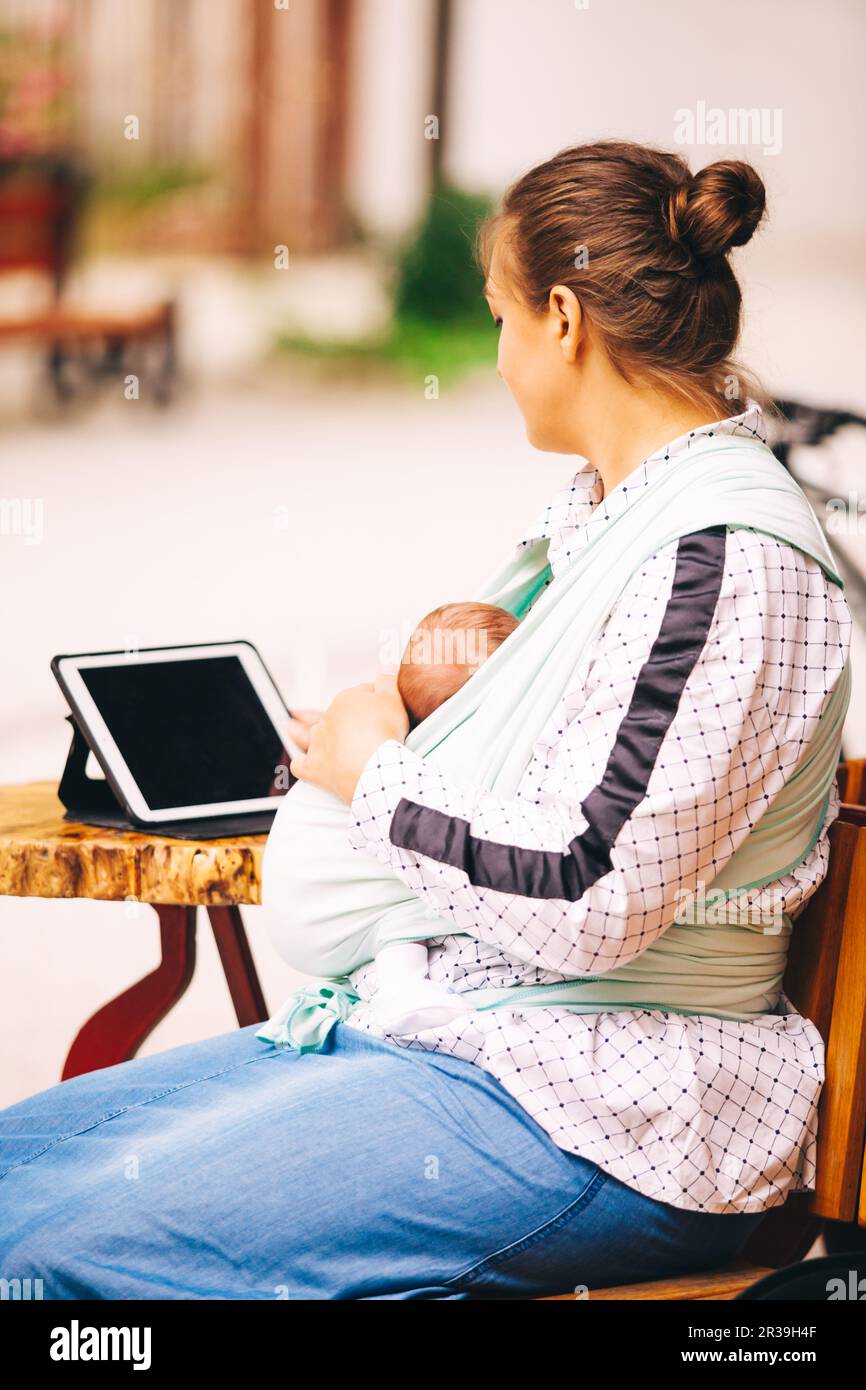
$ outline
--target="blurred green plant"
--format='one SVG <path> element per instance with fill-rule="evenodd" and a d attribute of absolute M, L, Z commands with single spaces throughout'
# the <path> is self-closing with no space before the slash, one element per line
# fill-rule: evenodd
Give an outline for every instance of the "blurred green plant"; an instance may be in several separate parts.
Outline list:
<path fill-rule="evenodd" d="M 423 216 L 412 237 L 398 249 L 393 269 L 393 317 L 386 332 L 355 341 L 321 339 L 299 334 L 280 334 L 277 349 L 349 367 L 362 363 L 387 365 L 412 382 L 431 374 L 452 382 L 469 370 L 496 362 L 496 332 L 483 293 L 483 279 L 475 259 L 474 242 L 479 223 L 492 209 L 491 199 L 442 183 L 434 186 Z"/>
<path fill-rule="evenodd" d="M 490 199 L 443 184 L 434 188 L 418 231 L 398 256 L 395 296 L 395 314 L 399 318 L 439 321 L 458 320 L 469 323 L 491 317 L 482 293 L 482 283 L 473 253 L 474 238 L 479 224 L 491 210 Z"/>
<path fill-rule="evenodd" d="M 415 385 L 422 378 L 432 374 L 443 380 L 455 381 L 467 371 L 485 365 L 493 367 L 496 357 L 496 333 L 488 312 L 488 322 L 439 321 L 404 318 L 395 321 L 387 334 L 351 342 L 317 339 L 301 335 L 281 334 L 277 340 L 278 350 L 348 368 L 361 364 L 389 367 Z"/>
<path fill-rule="evenodd" d="M 188 162 L 162 163 L 164 162 L 142 164 L 129 170 L 105 172 L 95 180 L 94 196 L 112 205 L 125 205 L 136 208 L 155 203 L 177 194 L 210 183 L 214 172 L 206 166 Z"/>

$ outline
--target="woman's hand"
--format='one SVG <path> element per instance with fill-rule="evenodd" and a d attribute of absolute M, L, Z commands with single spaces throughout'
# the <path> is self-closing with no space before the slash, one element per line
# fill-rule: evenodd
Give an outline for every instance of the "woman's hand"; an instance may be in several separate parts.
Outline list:
<path fill-rule="evenodd" d="M 347 805 L 351 803 L 360 774 L 374 750 L 388 739 L 404 740 L 409 727 L 408 717 L 397 689 L 395 675 L 380 675 L 374 683 L 356 686 L 339 692 L 321 718 L 310 727 L 306 753 L 291 760 L 290 770 L 294 776 L 330 791 Z"/>
<path fill-rule="evenodd" d="M 288 735 L 302 751 L 308 750 L 311 727 L 323 718 L 323 710 L 300 709 L 295 708 L 286 726 Z"/>

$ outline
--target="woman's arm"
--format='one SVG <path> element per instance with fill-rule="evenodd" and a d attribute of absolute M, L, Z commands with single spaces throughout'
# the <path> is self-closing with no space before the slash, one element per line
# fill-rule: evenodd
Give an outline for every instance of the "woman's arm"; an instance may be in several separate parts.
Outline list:
<path fill-rule="evenodd" d="M 848 638 L 818 567 L 787 545 L 735 530 L 697 547 L 690 536 L 654 555 L 622 596 L 594 648 L 591 664 L 536 757 L 524 794 L 506 801 L 456 785 L 401 744 L 402 734 L 391 734 L 370 752 L 351 793 L 353 844 L 386 864 L 453 927 L 537 967 L 570 976 L 604 972 L 636 958 L 674 921 L 684 891 L 711 883 L 793 770 L 845 659 Z M 820 664 L 809 661 L 808 633 L 821 633 Z"/>

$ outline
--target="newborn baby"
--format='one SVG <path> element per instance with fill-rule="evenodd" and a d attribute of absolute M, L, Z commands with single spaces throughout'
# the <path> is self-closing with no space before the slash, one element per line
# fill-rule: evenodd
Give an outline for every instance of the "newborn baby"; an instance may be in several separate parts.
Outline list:
<path fill-rule="evenodd" d="M 505 609 L 479 602 L 462 602 L 443 605 L 425 616 L 412 633 L 402 658 L 396 683 L 412 727 L 426 718 L 461 687 L 472 674 L 518 625 L 518 620 Z"/>
<path fill-rule="evenodd" d="M 378 988 L 370 1001 L 374 1019 L 386 1032 L 411 1034 L 467 1012 L 458 994 L 428 980 L 428 942 L 435 934 L 435 914 L 395 876 L 389 902 L 383 896 L 380 867 L 353 848 L 349 840 L 351 810 L 330 793 L 309 783 L 296 782 L 283 799 L 265 849 L 263 882 L 273 944 L 288 963 L 306 974 L 343 981 L 358 966 L 375 959 Z M 458 690 L 518 625 L 518 620 L 504 609 L 478 602 L 448 603 L 425 616 L 410 636 L 398 673 L 397 686 L 413 729 Z M 266 1038 L 283 1023 L 293 1007 L 293 998 L 257 1035 Z M 441 934 L 448 934 L 449 924 L 443 920 Z"/>
<path fill-rule="evenodd" d="M 455 693 L 518 625 L 518 620 L 505 609 L 478 602 L 449 603 L 430 612 L 417 626 L 408 643 L 398 673 L 397 686 L 413 728 L 430 714 Z M 376 955 L 379 988 L 371 1003 L 375 1020 L 389 1032 L 415 1032 L 444 1022 L 466 1010 L 455 993 L 428 980 L 428 949 L 424 941 L 387 943 Z"/>

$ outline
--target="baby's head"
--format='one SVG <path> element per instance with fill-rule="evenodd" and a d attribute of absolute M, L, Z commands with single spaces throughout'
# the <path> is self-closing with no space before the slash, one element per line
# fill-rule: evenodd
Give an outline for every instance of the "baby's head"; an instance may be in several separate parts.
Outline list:
<path fill-rule="evenodd" d="M 479 602 L 446 603 L 423 618 L 410 637 L 399 668 L 397 686 L 413 727 L 426 718 L 447 699 L 456 692 L 519 624 L 512 614 L 496 606 Z"/>

